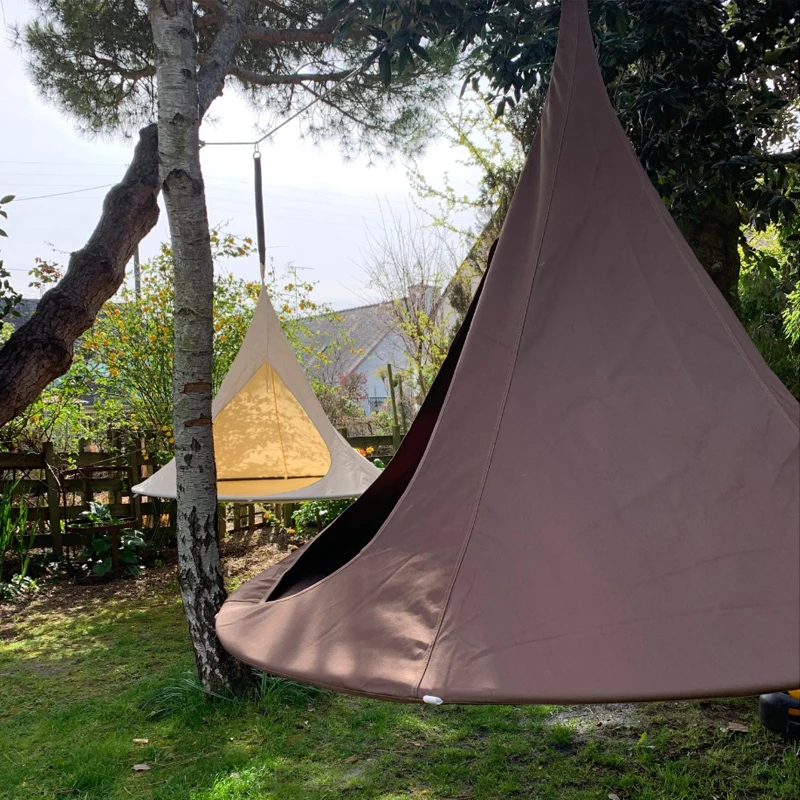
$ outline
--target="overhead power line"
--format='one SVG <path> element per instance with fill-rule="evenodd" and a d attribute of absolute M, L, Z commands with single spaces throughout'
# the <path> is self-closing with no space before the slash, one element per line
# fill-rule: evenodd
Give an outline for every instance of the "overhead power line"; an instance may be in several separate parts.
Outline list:
<path fill-rule="evenodd" d="M 116 184 L 107 184 L 103 185 L 90 187 L 63 192 L 19 198 L 14 198 L 14 203 L 25 201 L 44 199 L 53 197 L 57 197 L 90 191 L 98 189 L 108 188 Z"/>

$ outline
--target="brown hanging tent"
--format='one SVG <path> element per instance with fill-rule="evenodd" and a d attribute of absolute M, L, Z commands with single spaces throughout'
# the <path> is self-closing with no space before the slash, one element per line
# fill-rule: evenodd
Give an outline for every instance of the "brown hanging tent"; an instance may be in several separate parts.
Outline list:
<path fill-rule="evenodd" d="M 309 545 L 235 591 L 218 614 L 217 631 L 226 648 L 240 659 L 269 672 L 343 691 L 402 701 L 485 703 L 623 701 L 750 694 L 797 686 L 800 672 L 800 407 L 768 367 L 682 237 L 641 167 L 609 103 L 593 50 L 586 0 L 563 0 L 558 51 L 544 113 L 489 270 L 440 374 L 395 459 L 355 504 Z"/>

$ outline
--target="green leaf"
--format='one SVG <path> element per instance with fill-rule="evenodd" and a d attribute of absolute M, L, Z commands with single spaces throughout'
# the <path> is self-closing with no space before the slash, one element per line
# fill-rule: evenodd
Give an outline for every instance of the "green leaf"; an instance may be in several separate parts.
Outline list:
<path fill-rule="evenodd" d="M 334 16 L 341 10 L 348 6 L 351 0 L 338 0 L 329 11 L 325 18 L 328 19 Z"/>
<path fill-rule="evenodd" d="M 379 71 L 381 80 L 384 86 L 389 86 L 391 82 L 391 58 L 388 52 L 384 51 L 380 54 L 379 61 Z"/>
<path fill-rule="evenodd" d="M 411 42 L 410 45 L 412 51 L 426 62 L 431 62 L 431 57 L 423 47 L 417 43 Z"/>
<path fill-rule="evenodd" d="M 381 28 L 376 26 L 370 25 L 366 25 L 366 30 L 374 37 L 379 40 L 384 40 L 388 38 L 388 34 Z"/>
<path fill-rule="evenodd" d="M 398 64 L 397 71 L 398 75 L 402 75 L 407 67 L 411 61 L 412 57 L 410 53 L 406 48 L 401 53 L 398 60 Z"/>
<path fill-rule="evenodd" d="M 105 539 L 99 538 L 93 539 L 91 544 L 93 549 L 96 553 L 101 554 L 111 551 L 111 543 Z"/>
<path fill-rule="evenodd" d="M 110 571 L 112 567 L 112 562 L 110 558 L 107 558 L 102 561 L 95 563 L 92 569 L 93 573 L 99 576 L 103 576 L 107 575 Z"/>
<path fill-rule="evenodd" d="M 6 204 L 14 200 L 15 196 L 16 195 L 10 194 L 9 194 L 0 199 L 0 204 Z"/>
<path fill-rule="evenodd" d="M 352 25 L 352 20 L 346 20 L 341 26 L 335 35 L 333 40 L 333 44 L 337 46 L 349 35 Z"/>

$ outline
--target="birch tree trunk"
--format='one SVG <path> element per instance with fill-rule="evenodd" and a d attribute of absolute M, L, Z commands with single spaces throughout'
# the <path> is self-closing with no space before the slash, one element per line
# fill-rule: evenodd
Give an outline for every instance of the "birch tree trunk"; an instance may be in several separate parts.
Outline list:
<path fill-rule="evenodd" d="M 238 689 L 249 672 L 223 649 L 215 634 L 214 618 L 226 596 L 220 561 L 217 522 L 216 474 L 211 421 L 212 394 L 213 268 L 205 195 L 199 156 L 200 111 L 198 98 L 196 47 L 191 0 L 150 0 L 150 16 L 157 56 L 158 113 L 160 178 L 171 234 L 175 279 L 174 329 L 173 418 L 177 475 L 177 524 L 179 581 L 199 677 L 207 690 Z"/>

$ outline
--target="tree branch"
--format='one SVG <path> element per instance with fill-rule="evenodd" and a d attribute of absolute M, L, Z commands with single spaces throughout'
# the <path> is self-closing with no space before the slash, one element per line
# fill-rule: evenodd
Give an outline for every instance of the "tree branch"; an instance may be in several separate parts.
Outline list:
<path fill-rule="evenodd" d="M 43 296 L 33 317 L 13 334 L 0 350 L 0 425 L 5 424 L 32 402 L 47 385 L 67 371 L 72 361 L 74 341 L 92 325 L 100 308 L 118 289 L 124 278 L 126 265 L 139 242 L 156 224 L 159 213 L 157 199 L 159 190 L 157 126 L 153 124 L 141 130 L 133 159 L 122 181 L 110 190 L 104 201 L 100 220 L 85 247 L 71 255 L 67 271 L 63 279 Z"/>
<path fill-rule="evenodd" d="M 339 113 L 361 126 L 365 129 L 384 134 L 389 132 L 380 126 L 369 123 L 364 120 L 359 119 L 345 109 L 337 105 L 329 99 L 326 95 L 316 91 L 311 87 L 305 84 L 301 84 L 301 88 L 308 92 L 320 102 L 334 109 Z"/>
<path fill-rule="evenodd" d="M 351 74 L 352 70 L 346 70 L 328 73 L 298 73 L 287 75 L 267 75 L 256 73 L 238 66 L 233 65 L 228 68 L 228 74 L 244 82 L 263 86 L 282 85 L 301 85 L 305 83 L 323 83 L 341 80 Z"/>
<path fill-rule="evenodd" d="M 145 67 L 135 70 L 126 69 L 111 59 L 100 56 L 95 52 L 92 52 L 91 57 L 93 61 L 109 68 L 110 70 L 123 78 L 131 80 L 139 80 L 148 77 L 153 77 L 156 73 L 156 69 L 154 65 L 149 65 Z"/>
<path fill-rule="evenodd" d="M 219 30 L 198 72 L 198 97 L 201 120 L 212 101 L 222 92 L 229 64 L 233 61 L 235 51 L 246 29 L 246 19 L 253 0 L 231 0 L 221 21 Z"/>
<path fill-rule="evenodd" d="M 303 24 L 307 23 L 307 16 L 287 8 L 276 2 L 272 2 L 271 0 L 255 0 L 260 5 L 265 6 L 294 20 Z"/>
<path fill-rule="evenodd" d="M 260 41 L 270 44 L 332 42 L 334 37 L 331 26 L 322 26 L 311 28 L 284 28 L 280 29 L 255 26 L 249 26 L 245 32 L 243 38 Z"/>
<path fill-rule="evenodd" d="M 228 10 L 227 6 L 218 0 L 195 0 L 199 6 L 213 12 L 221 19 L 224 17 Z"/>

